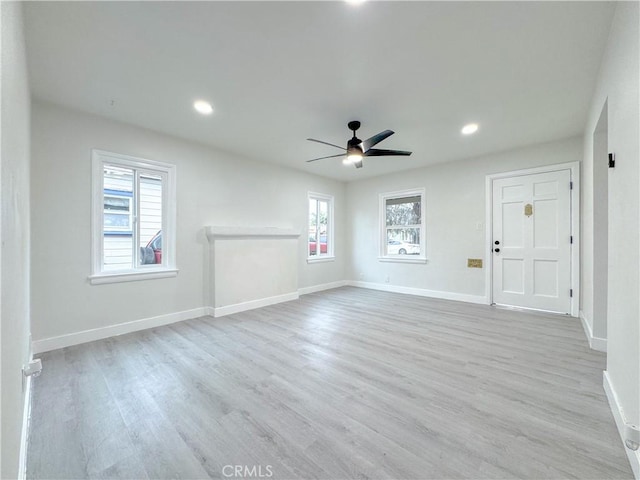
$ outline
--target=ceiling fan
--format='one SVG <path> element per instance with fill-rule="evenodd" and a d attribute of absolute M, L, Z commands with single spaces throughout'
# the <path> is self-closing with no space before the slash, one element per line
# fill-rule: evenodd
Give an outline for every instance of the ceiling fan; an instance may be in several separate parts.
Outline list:
<path fill-rule="evenodd" d="M 363 164 L 363 157 L 376 156 L 409 156 L 413 152 L 396 150 L 376 149 L 372 147 L 395 133 L 393 130 L 385 130 L 363 141 L 356 137 L 356 132 L 362 124 L 358 121 L 350 121 L 347 126 L 353 132 L 353 136 L 348 142 L 346 148 L 330 143 L 315 139 L 309 138 L 307 140 L 335 147 L 345 151 L 344 153 L 307 160 L 307 162 L 312 162 L 324 159 L 346 156 L 342 163 L 349 164 L 353 164 L 357 168 L 362 168 Z"/>

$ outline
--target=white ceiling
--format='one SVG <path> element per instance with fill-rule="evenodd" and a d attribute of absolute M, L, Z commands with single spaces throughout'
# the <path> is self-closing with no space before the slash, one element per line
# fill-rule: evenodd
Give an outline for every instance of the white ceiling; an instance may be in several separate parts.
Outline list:
<path fill-rule="evenodd" d="M 181 137 L 252 158 L 347 181 L 581 134 L 615 5 L 607 2 L 369 2 L 356 6 L 341 2 L 303 2 L 29 2 L 25 4 L 30 79 L 34 97 Z M 345 123 L 356 118 L 363 123 L 358 135 L 362 140 L 386 128 L 397 132 L 377 147 L 412 150 L 412 157 L 367 158 L 362 169 L 342 166 L 340 158 L 306 164 L 306 159 L 339 153 L 337 149 L 304 140 L 311 137 L 342 145 L 351 137 Z M 204 118 L 192 109 L 194 99 L 209 99 L 215 106 L 215 114 Z M 459 128 L 471 121 L 481 124 L 478 134 L 463 138 Z"/>

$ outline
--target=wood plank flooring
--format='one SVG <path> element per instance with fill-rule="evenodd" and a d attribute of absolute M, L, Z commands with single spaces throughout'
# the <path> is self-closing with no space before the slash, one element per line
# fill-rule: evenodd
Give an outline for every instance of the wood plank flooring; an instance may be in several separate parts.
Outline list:
<path fill-rule="evenodd" d="M 633 478 L 601 385 L 606 356 L 590 350 L 577 319 L 346 287 L 304 296 L 299 300 L 216 319 L 207 317 L 42 354 L 43 374 L 34 381 L 32 419 L 27 472 L 28 479 L 143 478 L 405 479 L 478 478 Z"/>

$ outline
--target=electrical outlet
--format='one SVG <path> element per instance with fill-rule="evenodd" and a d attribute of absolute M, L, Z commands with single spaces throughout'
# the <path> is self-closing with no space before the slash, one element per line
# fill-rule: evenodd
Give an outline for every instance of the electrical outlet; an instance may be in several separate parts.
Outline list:
<path fill-rule="evenodd" d="M 23 374 L 26 378 L 26 376 L 31 376 L 35 377 L 39 376 L 42 370 L 42 366 L 41 359 L 37 358 L 32 360 L 27 364 L 23 366 Z"/>

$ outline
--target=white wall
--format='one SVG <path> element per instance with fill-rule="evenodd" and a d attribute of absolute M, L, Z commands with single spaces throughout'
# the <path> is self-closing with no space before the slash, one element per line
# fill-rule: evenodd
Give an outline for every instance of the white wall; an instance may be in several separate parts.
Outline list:
<path fill-rule="evenodd" d="M 639 6 L 637 2 L 620 2 L 616 9 L 585 131 L 584 143 L 585 185 L 593 185 L 593 133 L 606 100 L 608 107 L 608 151 L 616 153 L 616 168 L 609 171 L 608 248 L 607 369 L 611 386 L 617 394 L 619 405 L 629 423 L 640 424 L 640 308 L 639 304 L 640 280 L 639 276 L 640 264 L 640 130 L 639 57 L 640 53 Z M 587 188 L 583 204 L 583 231 L 585 239 L 593 236 L 593 196 Z M 593 270 L 593 254 L 584 256 L 586 284 L 592 284 L 588 276 Z M 593 306 L 587 302 L 591 294 L 586 290 L 583 312 L 590 323 Z"/>
<path fill-rule="evenodd" d="M 34 101 L 32 116 L 32 235 L 32 332 L 34 341 L 156 316 L 185 311 L 210 305 L 206 264 L 209 245 L 204 230 L 206 225 L 298 228 L 303 233 L 298 245 L 299 287 L 306 287 L 343 280 L 346 251 L 344 244 L 344 184 L 293 170 L 250 161 L 203 146 L 132 126 Z M 177 265 L 180 271 L 177 277 L 116 284 L 90 285 L 87 278 L 90 273 L 91 152 L 95 148 L 177 165 Z M 306 264 L 307 194 L 309 190 L 334 195 L 336 204 L 336 262 Z"/>
<path fill-rule="evenodd" d="M 467 258 L 482 258 L 486 264 L 488 247 L 485 238 L 485 176 L 489 174 L 546 165 L 577 161 L 582 157 L 581 139 L 576 138 L 450 163 L 446 163 L 347 184 L 348 219 L 352 219 L 349 231 L 350 241 L 354 248 L 348 274 L 350 280 L 385 284 L 388 275 L 390 285 L 414 288 L 455 294 L 451 298 L 485 297 L 485 269 L 467 268 Z M 426 189 L 426 239 L 427 265 L 379 262 L 379 229 L 378 194 L 417 187 Z"/>
<path fill-rule="evenodd" d="M 23 387 L 22 367 L 30 358 L 29 333 L 29 266 L 30 206 L 29 195 L 30 101 L 23 34 L 21 4 L 17 2 L 0 2 L 2 41 L 1 62 L 2 66 L 1 87 L 1 126 L 2 136 L 0 177 L 1 181 L 1 226 L 2 246 L 0 252 L 1 260 L 0 330 L 1 334 L 1 426 L 0 443 L 1 457 L 0 478 L 14 478 L 18 477 L 22 415 L 25 399 Z"/>
<path fill-rule="evenodd" d="M 300 238 L 271 236 L 267 237 L 253 236 L 249 237 L 216 237 L 210 251 L 211 270 L 213 274 L 213 279 L 211 292 L 212 298 L 211 305 L 215 307 L 215 315 L 218 316 L 223 312 L 235 311 L 236 306 L 258 301 L 252 305 L 264 306 L 263 300 L 289 298 L 298 294 L 298 269 L 297 262 L 298 256 L 297 247 Z"/>
<path fill-rule="evenodd" d="M 592 233 L 587 240 L 591 247 L 582 257 L 589 260 L 589 274 L 585 276 L 589 294 L 584 302 L 583 318 L 591 325 L 591 336 L 604 341 L 597 341 L 605 345 L 607 335 L 606 330 L 607 308 L 608 272 L 608 188 L 609 178 L 608 155 L 608 107 L 605 102 L 594 132 L 592 145 L 593 151 L 592 169 L 590 182 L 594 186 L 585 194 L 589 198 L 593 198 L 589 220 L 592 225 Z"/>

